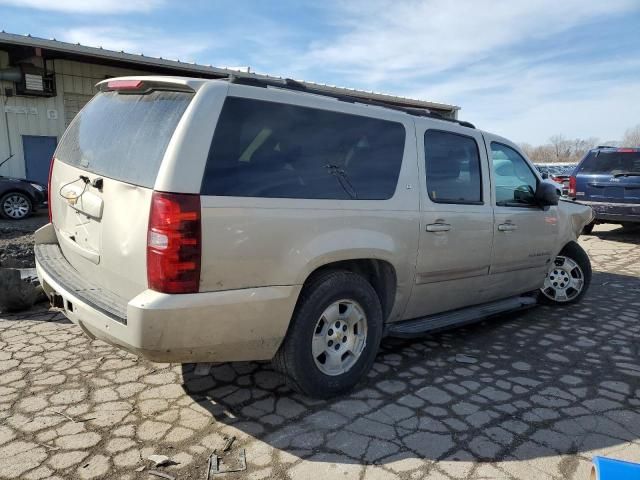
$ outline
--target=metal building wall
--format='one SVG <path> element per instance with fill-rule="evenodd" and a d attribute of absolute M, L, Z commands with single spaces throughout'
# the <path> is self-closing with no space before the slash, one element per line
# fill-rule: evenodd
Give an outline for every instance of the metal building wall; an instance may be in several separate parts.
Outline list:
<path fill-rule="evenodd" d="M 5 97 L 5 88 L 10 88 L 16 91 L 13 82 L 0 82 L 0 102 L 2 109 L 0 113 L 0 163 L 13 152 L 14 156 L 0 168 L 0 175 L 25 177 L 25 164 L 23 154 L 22 135 L 40 135 L 60 137 L 61 132 L 64 128 L 64 122 L 61 117 L 62 109 L 62 99 L 58 97 L 45 98 L 41 97 Z M 8 67 L 8 55 L 4 52 L 0 52 L 0 68 Z M 55 114 L 48 114 L 49 110 L 58 112 L 58 119 L 52 118 Z"/>
<path fill-rule="evenodd" d="M 143 70 L 134 70 L 87 63 L 65 60 L 53 60 L 53 69 L 56 73 L 56 83 L 59 95 L 63 96 L 63 104 L 65 129 L 83 106 L 88 102 L 97 91 L 95 84 L 109 77 L 146 74 Z"/>
<path fill-rule="evenodd" d="M 12 153 L 15 155 L 0 168 L 0 175 L 24 178 L 26 174 L 22 140 L 22 135 L 32 135 L 55 136 L 59 141 L 66 128 L 74 117 L 96 92 L 95 83 L 110 77 L 145 74 L 143 70 L 132 70 L 67 60 L 48 60 L 47 69 L 56 73 L 56 97 L 5 97 L 5 87 L 15 89 L 13 82 L 0 82 L 0 163 Z M 0 50 L 0 68 L 8 67 L 8 54 Z"/>

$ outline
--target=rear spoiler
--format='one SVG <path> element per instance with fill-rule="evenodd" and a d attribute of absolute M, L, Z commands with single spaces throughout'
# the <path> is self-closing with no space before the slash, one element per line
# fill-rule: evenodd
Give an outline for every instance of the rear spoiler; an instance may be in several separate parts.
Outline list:
<path fill-rule="evenodd" d="M 168 91 L 195 93 L 195 89 L 185 83 L 171 82 L 152 79 L 137 79 L 124 78 L 120 79 L 108 79 L 97 84 L 98 89 L 102 92 L 115 91 L 121 93 L 144 94 L 159 90 Z"/>

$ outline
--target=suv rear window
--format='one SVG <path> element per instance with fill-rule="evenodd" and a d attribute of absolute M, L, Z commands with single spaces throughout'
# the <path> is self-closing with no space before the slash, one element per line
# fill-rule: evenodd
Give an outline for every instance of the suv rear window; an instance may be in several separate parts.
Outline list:
<path fill-rule="evenodd" d="M 151 188 L 154 184 L 164 153 L 177 125 L 193 96 L 193 93 L 162 91 L 153 91 L 147 94 L 120 94 L 116 92 L 102 92 L 97 94 L 74 119 L 62 139 L 56 153 L 56 159 L 102 176 L 125 182 Z"/>
<path fill-rule="evenodd" d="M 201 190 L 202 195 L 281 198 L 329 199 L 357 199 L 374 200 L 391 198 L 395 192 L 403 155 L 405 140 L 405 129 L 401 123 L 286 104 L 234 97 L 228 97 L 225 102 L 214 135 Z"/>
<path fill-rule="evenodd" d="M 624 152 L 614 151 L 610 152 L 602 151 L 590 152 L 585 158 L 578 169 L 578 173 L 597 174 L 613 174 L 611 175 L 626 173 L 640 173 L 640 151 L 634 152 Z"/>

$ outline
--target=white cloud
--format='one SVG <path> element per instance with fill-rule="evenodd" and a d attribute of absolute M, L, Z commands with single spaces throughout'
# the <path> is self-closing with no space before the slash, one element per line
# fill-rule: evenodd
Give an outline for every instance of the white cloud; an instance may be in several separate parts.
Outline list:
<path fill-rule="evenodd" d="M 495 131 L 515 141 L 527 141 L 533 144 L 545 144 L 552 135 L 562 134 L 569 138 L 583 138 L 596 137 L 602 141 L 620 140 L 627 129 L 637 124 L 640 117 L 640 79 L 631 83 L 618 85 L 608 85 L 604 88 L 597 89 L 595 95 L 585 96 L 578 98 L 563 98 L 555 100 L 545 99 L 535 106 L 503 118 L 487 120 L 485 127 Z"/>
<path fill-rule="evenodd" d="M 404 93 L 415 98 L 435 98 L 445 101 L 455 100 L 463 106 L 461 117 L 475 123 L 479 127 L 508 137 L 516 141 L 525 141 L 536 144 L 546 142 L 550 136 L 559 133 L 571 137 L 598 137 L 602 139 L 620 138 L 626 128 L 637 123 L 640 113 L 640 77 L 628 73 L 640 70 L 640 58 L 602 60 L 598 61 L 587 59 L 580 63 L 562 64 L 557 62 L 539 63 L 540 57 L 530 58 L 509 58 L 497 59 L 489 65 L 485 64 L 474 65 L 448 77 L 440 83 L 429 87 L 415 88 Z"/>
<path fill-rule="evenodd" d="M 608 2 L 585 2 L 581 0 L 531 0 L 524 2 L 489 0 L 412 0 L 400 2 L 389 0 L 370 0 L 363 2 L 335 3 L 335 27 L 341 34 L 313 42 L 294 68 L 307 78 L 319 74 L 326 80 L 336 76 L 353 86 L 453 104 L 462 105 L 461 118 L 475 122 L 480 127 L 520 141 L 543 143 L 553 134 L 560 133 L 569 136 L 615 138 L 640 118 L 640 80 L 628 72 L 640 72 L 640 58 L 636 52 L 626 58 L 608 62 L 591 58 L 591 52 L 581 44 L 570 44 L 562 34 L 572 29 L 638 9 L 638 0 L 612 0 Z M 547 51 L 541 54 L 542 45 L 547 45 Z"/>
<path fill-rule="evenodd" d="M 78 27 L 57 32 L 56 38 L 73 43 L 79 43 L 86 46 L 101 47 L 106 49 L 138 54 L 143 53 L 144 55 L 193 62 L 197 54 L 206 50 L 212 46 L 212 41 L 210 37 L 198 34 L 181 33 L 177 35 L 168 35 L 167 33 L 154 28 L 139 27 L 131 28 L 104 26 L 106 27 Z"/>
<path fill-rule="evenodd" d="M 336 26 L 344 31 L 340 36 L 312 43 L 304 62 L 305 66 L 318 65 L 354 76 L 372 86 L 388 80 L 390 75 L 399 74 L 410 77 L 441 72 L 465 63 L 481 61 L 501 49 L 525 41 L 533 41 L 548 37 L 595 18 L 636 8 L 638 0 L 613 0 L 606 2 L 585 2 L 581 0 L 531 0 L 524 2 L 485 0 L 432 0 L 428 1 L 414 0 L 399 2 L 388 0 L 368 0 L 364 2 L 336 3 Z"/>
<path fill-rule="evenodd" d="M 164 0 L 128 0 L 124 1 L 120 0 L 0 0 L 0 4 L 18 7 L 29 8 L 41 10 L 58 11 L 69 13 L 83 13 L 87 14 L 110 13 L 115 14 L 137 12 L 148 12 L 158 7 L 164 3 Z"/>

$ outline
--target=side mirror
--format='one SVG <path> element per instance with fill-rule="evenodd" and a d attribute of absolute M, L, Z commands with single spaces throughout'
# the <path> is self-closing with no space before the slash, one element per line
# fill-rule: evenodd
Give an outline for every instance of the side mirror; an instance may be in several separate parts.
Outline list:
<path fill-rule="evenodd" d="M 550 182 L 543 181 L 538 184 L 534 197 L 536 202 L 541 206 L 550 206 L 558 204 L 560 195 L 558 189 L 556 185 Z"/>
<path fill-rule="evenodd" d="M 543 172 L 541 175 L 544 180 L 548 179 L 549 178 L 549 174 L 547 172 Z"/>

